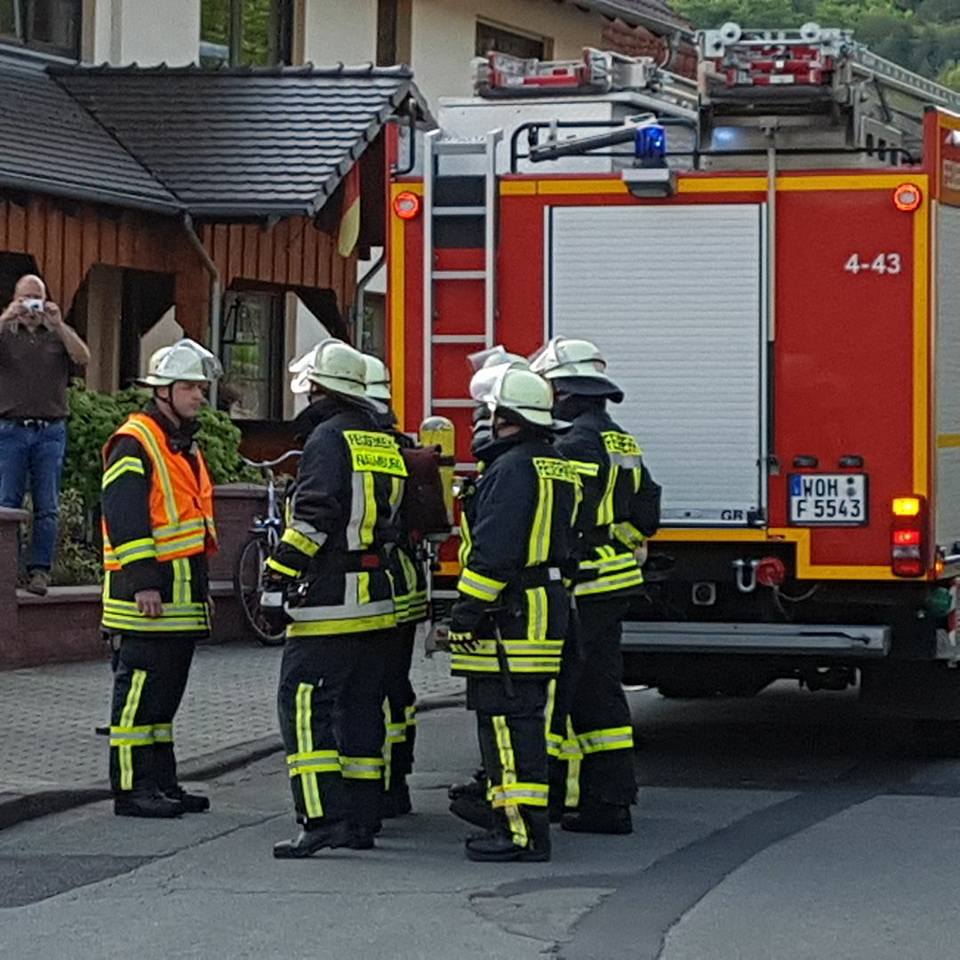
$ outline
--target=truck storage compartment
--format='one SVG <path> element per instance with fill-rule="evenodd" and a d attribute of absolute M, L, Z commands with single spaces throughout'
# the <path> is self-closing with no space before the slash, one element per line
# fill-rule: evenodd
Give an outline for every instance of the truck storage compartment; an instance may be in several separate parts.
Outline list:
<path fill-rule="evenodd" d="M 625 390 L 625 402 L 611 411 L 641 441 L 652 472 L 664 490 L 663 525 L 747 525 L 761 523 L 765 515 L 765 421 L 764 206 L 757 204 L 693 204 L 678 206 L 624 206 L 552 207 L 549 212 L 548 333 L 593 340 L 609 360 L 609 372 Z"/>

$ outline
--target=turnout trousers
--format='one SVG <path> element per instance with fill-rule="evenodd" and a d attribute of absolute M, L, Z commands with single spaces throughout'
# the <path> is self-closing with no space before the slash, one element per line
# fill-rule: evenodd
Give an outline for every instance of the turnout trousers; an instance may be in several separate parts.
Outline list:
<path fill-rule="evenodd" d="M 621 649 L 622 621 L 629 608 L 629 599 L 578 600 L 579 616 L 571 619 L 572 629 L 565 642 L 561 672 L 554 689 L 549 690 L 549 733 L 551 805 L 554 810 L 582 808 L 596 803 L 626 805 L 633 803 L 636 795 L 632 724 L 622 684 L 622 656 Z"/>
<path fill-rule="evenodd" d="M 514 697 L 507 697 L 500 675 L 469 677 L 467 681 L 467 708 L 476 711 L 479 744 L 484 768 L 488 777 L 490 799 L 498 820 L 498 830 L 512 836 L 513 843 L 524 848 L 549 828 L 547 810 L 548 795 L 545 712 L 548 678 L 527 678 L 513 674 Z"/>
<path fill-rule="evenodd" d="M 298 822 L 309 830 L 343 821 L 370 831 L 378 826 L 384 764 L 382 749 L 384 740 L 383 679 L 385 649 L 391 638 L 389 630 L 320 637 L 288 638 L 283 652 L 278 693 L 278 714 Z"/>
<path fill-rule="evenodd" d="M 135 791 L 159 789 L 163 791 L 177 786 L 177 774 L 174 747 L 173 721 L 183 696 L 195 647 L 195 638 L 174 634 L 156 638 L 120 636 L 112 661 L 114 677 L 110 733 L 110 784 L 115 795 Z"/>
<path fill-rule="evenodd" d="M 384 769 L 383 786 L 385 792 L 402 789 L 406 776 L 412 772 L 416 732 L 415 692 L 410 679 L 410 673 L 416 629 L 416 623 L 403 623 L 391 632 L 385 646 L 383 686 L 383 709 L 386 732 L 383 747 Z"/>

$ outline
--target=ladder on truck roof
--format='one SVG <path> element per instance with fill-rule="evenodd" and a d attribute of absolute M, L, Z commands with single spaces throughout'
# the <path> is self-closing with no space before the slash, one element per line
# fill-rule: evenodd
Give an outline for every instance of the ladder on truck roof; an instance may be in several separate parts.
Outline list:
<path fill-rule="evenodd" d="M 701 86 L 700 128 L 702 141 L 714 155 L 727 151 L 731 157 L 737 152 L 725 145 L 735 143 L 738 150 L 757 153 L 775 143 L 782 156 L 791 150 L 795 156 L 784 161 L 801 166 L 819 150 L 836 158 L 858 156 L 858 161 L 844 160 L 844 165 L 918 163 L 923 151 L 923 115 L 931 105 L 960 112 L 960 94 L 876 55 L 854 40 L 851 31 L 822 27 L 812 22 L 790 30 L 752 30 L 731 22 L 716 30 L 701 31 L 698 36 Z M 730 160 L 710 158 L 710 166 L 729 166 Z"/>
<path fill-rule="evenodd" d="M 514 99 L 583 96 L 596 97 L 623 93 L 640 95 L 650 98 L 648 106 L 687 111 L 694 115 L 697 108 L 698 94 L 696 80 L 667 71 L 651 57 L 637 57 L 585 47 L 580 58 L 556 60 L 522 58 L 495 51 L 471 61 L 475 96 L 487 99 Z"/>
<path fill-rule="evenodd" d="M 835 98 L 852 99 L 862 94 L 856 88 L 868 83 L 873 84 L 881 100 L 887 92 L 904 95 L 913 101 L 913 110 L 919 115 L 928 104 L 960 111 L 960 93 L 872 53 L 862 44 L 856 42 L 851 31 L 822 27 L 812 21 L 797 29 L 778 30 L 746 29 L 732 21 L 715 30 L 705 30 L 698 33 L 700 61 L 709 68 L 704 74 L 705 94 L 712 99 L 724 99 L 724 91 L 748 103 L 751 88 L 755 97 L 791 94 L 798 100 L 832 87 Z"/>
<path fill-rule="evenodd" d="M 477 351 L 494 346 L 496 289 L 496 217 L 498 184 L 496 166 L 497 148 L 503 137 L 502 129 L 494 129 L 481 138 L 443 139 L 438 129 L 426 134 L 424 148 L 423 203 L 423 417 L 451 408 L 473 406 L 473 400 L 461 398 L 435 398 L 433 394 L 435 346 L 445 344 L 474 344 Z M 435 268 L 434 217 L 477 217 L 483 220 L 484 252 L 483 268 L 476 270 L 439 270 Z M 481 280 L 484 288 L 483 328 L 466 333 L 442 334 L 435 332 L 436 285 Z M 484 201 L 482 205 L 461 206 L 437 204 L 437 181 L 442 177 L 440 166 L 444 157 L 475 158 L 482 162 L 483 171 Z"/>

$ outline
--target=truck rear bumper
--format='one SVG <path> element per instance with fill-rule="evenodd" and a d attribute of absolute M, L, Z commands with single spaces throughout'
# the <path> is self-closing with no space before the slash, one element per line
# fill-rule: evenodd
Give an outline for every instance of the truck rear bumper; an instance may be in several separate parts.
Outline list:
<path fill-rule="evenodd" d="M 646 622 L 630 621 L 623 624 L 622 650 L 634 653 L 701 653 L 758 654 L 852 658 L 877 658 L 886 656 L 891 648 L 892 630 L 886 626 L 795 624 Z"/>

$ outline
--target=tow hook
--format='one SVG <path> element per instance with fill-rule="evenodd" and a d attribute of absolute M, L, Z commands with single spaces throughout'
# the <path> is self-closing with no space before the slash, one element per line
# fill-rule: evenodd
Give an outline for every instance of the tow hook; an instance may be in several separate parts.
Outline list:
<path fill-rule="evenodd" d="M 738 559 L 733 562 L 733 566 L 736 572 L 735 579 L 738 590 L 742 593 L 751 593 L 756 589 L 757 583 L 757 569 L 761 562 L 757 560 L 748 560 Z"/>

